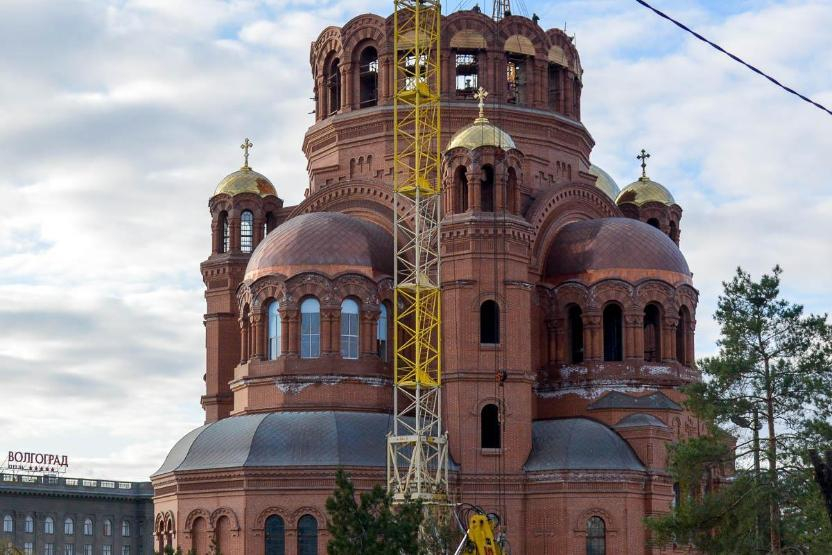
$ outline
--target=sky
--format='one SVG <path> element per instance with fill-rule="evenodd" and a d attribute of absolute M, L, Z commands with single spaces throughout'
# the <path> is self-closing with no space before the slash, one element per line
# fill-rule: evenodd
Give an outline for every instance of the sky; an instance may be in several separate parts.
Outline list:
<path fill-rule="evenodd" d="M 204 299 L 199 264 L 210 253 L 210 219 L 207 203 L 218 180 L 240 166 L 242 138 L 252 138 L 251 165 L 271 179 L 288 205 L 299 202 L 308 183 L 301 147 L 303 134 L 313 120 L 309 45 L 326 25 L 340 25 L 364 11 L 389 15 L 392 3 L 375 0 L 87 0 L 0 0 L 0 283 L 0 462 L 9 449 L 68 454 L 72 476 L 146 481 L 178 438 L 204 421 L 199 399 L 204 387 Z M 597 143 L 591 159 L 624 186 L 640 175 L 636 155 L 642 147 L 651 152 L 649 174 L 670 189 L 684 210 L 681 243 L 701 295 L 697 316 L 697 354 L 714 354 L 719 330 L 711 318 L 722 284 L 739 265 L 756 276 L 779 263 L 784 269 L 783 294 L 815 313 L 832 312 L 832 187 L 832 117 L 780 90 L 630 0 L 528 1 L 513 12 L 539 15 L 544 28 L 562 27 L 575 36 L 584 69 L 583 120 Z M 832 1 L 655 0 L 655 5 L 821 103 L 832 104 Z"/>

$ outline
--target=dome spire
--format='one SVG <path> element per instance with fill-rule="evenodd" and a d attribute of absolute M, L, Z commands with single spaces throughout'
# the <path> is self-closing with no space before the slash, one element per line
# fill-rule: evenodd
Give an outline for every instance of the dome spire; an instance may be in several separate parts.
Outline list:
<path fill-rule="evenodd" d="M 486 120 L 484 113 L 484 103 L 485 99 L 489 94 L 487 90 L 480 86 L 474 94 L 473 96 L 478 102 L 479 113 L 478 120 Z"/>
<path fill-rule="evenodd" d="M 244 164 L 241 169 L 250 169 L 248 162 L 249 156 L 249 150 L 255 145 L 248 139 L 250 138 L 245 138 L 244 142 L 239 146 L 244 152 Z"/>
<path fill-rule="evenodd" d="M 651 156 L 645 149 L 641 149 L 641 154 L 636 157 L 639 160 L 641 160 L 642 174 L 642 179 L 647 179 L 648 177 L 646 173 L 647 159 L 651 157 Z"/>

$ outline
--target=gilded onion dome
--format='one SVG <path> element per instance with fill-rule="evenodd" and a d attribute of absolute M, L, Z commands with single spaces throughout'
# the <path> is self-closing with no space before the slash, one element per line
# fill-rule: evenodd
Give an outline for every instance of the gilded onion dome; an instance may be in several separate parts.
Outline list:
<path fill-rule="evenodd" d="M 244 165 L 238 170 L 228 175 L 220 181 L 215 190 L 214 195 L 223 194 L 227 194 L 233 196 L 244 193 L 250 193 L 257 194 L 263 197 L 268 196 L 277 196 L 276 190 L 273 184 L 266 177 L 259 173 L 252 170 L 248 164 L 249 150 L 253 145 L 247 138 L 241 147 L 244 151 Z"/>
<path fill-rule="evenodd" d="M 669 190 L 662 185 L 652 180 L 648 177 L 641 177 L 636 181 L 626 186 L 618 195 L 615 200 L 617 204 L 630 203 L 640 206 L 650 202 L 658 202 L 670 206 L 677 203 L 676 202 Z"/>
<path fill-rule="evenodd" d="M 484 100 L 488 93 L 481 86 L 475 96 L 479 101 L 479 117 L 471 124 L 459 130 L 451 139 L 447 148 L 449 150 L 460 147 L 472 150 L 482 146 L 494 146 L 507 150 L 516 148 L 514 141 L 509 134 L 489 121 L 484 114 Z"/>
<path fill-rule="evenodd" d="M 599 167 L 593 164 L 589 167 L 589 173 L 595 176 L 596 178 L 595 186 L 605 192 L 614 202 L 620 193 L 620 189 L 615 181 L 609 174 Z"/>

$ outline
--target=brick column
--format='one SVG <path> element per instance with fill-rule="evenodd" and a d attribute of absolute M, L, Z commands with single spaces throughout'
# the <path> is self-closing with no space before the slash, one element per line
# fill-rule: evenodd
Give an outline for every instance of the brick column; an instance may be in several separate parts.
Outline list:
<path fill-rule="evenodd" d="M 241 352 L 241 356 L 240 363 L 242 364 L 248 361 L 249 357 L 249 324 L 243 317 L 239 321 L 240 326 Z"/>
<path fill-rule="evenodd" d="M 291 356 L 298 357 L 300 342 L 299 329 L 299 311 L 296 309 L 284 309 L 280 309 L 282 328 L 281 347 L 282 353 Z"/>
<path fill-rule="evenodd" d="M 603 337 L 601 332 L 602 318 L 600 314 L 583 314 L 584 340 L 584 361 L 599 361 L 603 360 Z"/>
<path fill-rule="evenodd" d="M 624 315 L 625 328 L 624 343 L 624 360 L 632 363 L 636 363 L 643 360 L 643 345 L 639 351 L 639 345 L 638 336 L 643 333 L 643 315 L 636 313 Z"/>
<path fill-rule="evenodd" d="M 546 363 L 553 364 L 559 363 L 565 360 L 564 353 L 563 354 L 565 340 L 564 333 L 563 319 L 550 318 L 546 320 L 547 340 L 547 358 Z"/>
<path fill-rule="evenodd" d="M 265 359 L 265 332 L 264 320 L 261 314 L 257 313 L 252 315 L 253 329 L 253 338 L 254 342 L 252 350 L 253 357 L 261 360 Z"/>
<path fill-rule="evenodd" d="M 665 317 L 663 322 L 662 351 L 662 362 L 672 362 L 676 360 L 676 329 L 679 323 L 679 317 Z"/>
<path fill-rule="evenodd" d="M 235 253 L 241 253 L 240 219 L 239 212 L 234 209 L 228 217 L 228 221 L 230 232 L 230 252 Z"/>
<path fill-rule="evenodd" d="M 322 356 L 334 356 L 340 353 L 340 308 L 327 308 L 321 310 L 321 352 Z"/>
<path fill-rule="evenodd" d="M 379 310 L 369 310 L 362 310 L 360 316 L 360 323 L 361 325 L 359 334 L 360 352 L 360 357 L 371 356 L 376 356 L 376 330 L 377 324 L 380 314 Z"/>
<path fill-rule="evenodd" d="M 353 79 L 352 62 L 349 62 L 340 64 L 342 91 L 342 111 L 350 111 L 354 108 L 353 104 L 355 101 L 355 93 L 354 89 L 357 85 Z"/>

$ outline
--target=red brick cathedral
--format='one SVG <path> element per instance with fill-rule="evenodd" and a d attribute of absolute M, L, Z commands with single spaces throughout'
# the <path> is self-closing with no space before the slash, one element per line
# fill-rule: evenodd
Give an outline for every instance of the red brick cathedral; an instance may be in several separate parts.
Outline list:
<path fill-rule="evenodd" d="M 694 326 L 698 293 L 679 245 L 682 210 L 669 191 L 646 174 L 622 189 L 590 160 L 594 141 L 581 121 L 582 66 L 573 40 L 559 29 L 544 30 L 532 19 L 510 15 L 496 22 L 476 9 L 446 15 L 442 23 L 443 218 L 442 222 L 443 416 L 451 453 L 451 497 L 500 514 L 514 554 L 651 554 L 667 552 L 649 546 L 643 517 L 670 510 L 676 489 L 667 471 L 667 443 L 704 432 L 704 426 L 683 408 L 679 387 L 700 378 L 694 366 Z M 361 490 L 386 481 L 386 437 L 392 422 L 393 121 L 394 63 L 392 19 L 365 13 L 341 27 L 326 27 L 310 48 L 316 119 L 302 140 L 310 179 L 303 203 L 287 207 L 272 182 L 249 166 L 247 140 L 245 166 L 221 180 L 210 199 L 212 253 L 200 266 L 206 289 L 205 425 L 183 436 L 154 475 L 157 548 L 170 545 L 205 554 L 214 540 L 224 554 L 325 554 L 328 539 L 325 500 L 333 492 L 336 469 L 345 467 Z"/>

